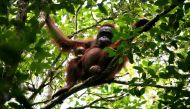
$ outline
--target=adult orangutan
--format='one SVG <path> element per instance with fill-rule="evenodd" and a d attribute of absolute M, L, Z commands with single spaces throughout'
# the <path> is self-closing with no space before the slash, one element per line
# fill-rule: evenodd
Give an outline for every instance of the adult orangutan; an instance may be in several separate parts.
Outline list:
<path fill-rule="evenodd" d="M 65 87 L 61 89 L 52 96 L 55 97 L 74 86 L 78 81 L 82 81 L 94 75 L 98 75 L 102 73 L 102 72 L 108 65 L 112 59 L 114 57 L 108 57 L 108 53 L 104 50 L 102 50 L 106 47 L 109 47 L 113 49 L 117 48 L 121 41 L 121 40 L 115 41 L 117 42 L 112 42 L 112 39 L 114 35 L 113 31 L 114 27 L 114 26 L 110 24 L 106 24 L 101 26 L 99 31 L 98 32 L 96 39 L 88 40 L 73 40 L 66 38 L 66 37 L 57 27 L 52 19 L 48 16 L 46 20 L 46 23 L 49 29 L 53 32 L 54 36 L 54 38 L 59 45 L 61 48 L 62 46 L 63 51 L 70 51 L 72 50 L 77 52 L 78 47 L 83 49 L 78 53 L 75 53 L 77 57 L 73 59 L 68 63 L 66 75 L 66 83 Z M 123 62 L 119 64 L 114 68 L 116 70 L 111 71 L 108 76 L 103 79 L 110 79 L 114 78 L 115 74 L 119 72 L 125 63 L 128 59 L 127 57 L 123 57 Z M 136 25 L 139 27 L 145 25 L 143 24 L 141 25 Z"/>

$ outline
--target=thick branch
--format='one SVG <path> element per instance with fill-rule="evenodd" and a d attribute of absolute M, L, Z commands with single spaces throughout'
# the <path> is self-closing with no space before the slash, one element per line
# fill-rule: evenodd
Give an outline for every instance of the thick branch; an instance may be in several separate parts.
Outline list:
<path fill-rule="evenodd" d="M 166 10 L 159 14 L 145 25 L 140 32 L 140 34 L 143 32 L 149 31 L 155 24 L 159 19 L 167 14 L 172 10 L 184 2 L 184 0 L 181 0 L 178 4 L 174 4 L 172 5 Z"/>

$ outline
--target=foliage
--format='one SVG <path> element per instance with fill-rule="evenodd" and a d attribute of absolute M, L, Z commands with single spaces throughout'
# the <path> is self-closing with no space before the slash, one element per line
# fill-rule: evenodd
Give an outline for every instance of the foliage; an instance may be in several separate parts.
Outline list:
<path fill-rule="evenodd" d="M 85 39 L 96 35 L 95 27 L 108 22 L 116 24 L 117 30 L 113 39 L 115 41 L 122 37 L 123 39 L 127 40 L 133 37 L 133 41 L 128 43 L 123 42 L 115 51 L 108 48 L 106 49 L 110 54 L 110 56 L 123 55 L 127 55 L 130 62 L 118 75 L 110 84 L 104 84 L 84 89 L 73 94 L 65 99 L 62 105 L 56 104 L 55 108 L 104 108 L 108 109 L 123 108 L 131 109 L 138 108 L 146 108 L 150 109 L 159 108 L 190 108 L 190 87 L 189 83 L 190 71 L 190 33 L 190 13 L 189 9 L 190 5 L 190 0 L 100 0 L 57 0 L 53 1 L 49 0 L 1 0 L 0 3 L 0 87 L 0 109 L 15 108 L 15 109 L 28 108 L 45 108 L 52 103 L 50 98 L 54 92 L 64 85 L 65 80 L 64 75 L 67 61 L 71 59 L 69 53 L 62 52 L 60 55 L 60 49 L 52 43 L 51 36 L 41 21 L 41 12 L 50 13 L 57 24 L 67 36 L 73 36 L 73 39 Z M 133 29 L 133 23 L 144 17 L 151 21 L 158 16 L 160 17 L 152 26 L 148 31 L 137 34 L 143 28 L 137 29 Z M 160 14 L 171 8 L 171 6 L 176 6 L 172 10 L 164 14 Z M 124 60 L 119 59 L 120 62 Z"/>

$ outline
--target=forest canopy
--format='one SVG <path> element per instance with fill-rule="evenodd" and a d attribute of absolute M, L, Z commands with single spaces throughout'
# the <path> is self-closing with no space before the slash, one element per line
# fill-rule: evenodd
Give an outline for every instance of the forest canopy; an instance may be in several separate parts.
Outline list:
<path fill-rule="evenodd" d="M 1 0 L 0 3 L 0 109 L 49 109 L 53 108 L 57 109 L 61 108 L 78 109 L 88 108 L 115 109 L 139 109 L 177 108 L 181 109 L 190 108 L 190 31 L 190 0 Z M 113 70 L 113 66 L 124 61 L 122 57 L 127 56 L 129 61 L 115 77 L 111 80 L 103 80 L 101 84 L 96 82 L 98 75 L 91 77 L 84 81 L 79 83 L 67 91 L 56 98 L 52 99 L 52 95 L 58 90 L 65 85 L 65 80 L 66 68 L 69 61 L 75 57 L 72 51 L 68 52 L 61 49 L 54 41 L 55 35 L 50 32 L 45 23 L 47 14 L 55 21 L 55 25 L 64 33 L 65 37 L 75 40 L 85 40 L 92 39 L 96 37 L 100 26 L 107 23 L 114 24 L 116 29 L 113 31 L 114 35 L 111 41 L 123 40 L 115 50 L 108 47 L 104 49 L 113 59 L 105 70 L 108 73 Z M 143 27 L 135 28 L 135 23 L 142 19 L 148 19 L 148 22 Z"/>

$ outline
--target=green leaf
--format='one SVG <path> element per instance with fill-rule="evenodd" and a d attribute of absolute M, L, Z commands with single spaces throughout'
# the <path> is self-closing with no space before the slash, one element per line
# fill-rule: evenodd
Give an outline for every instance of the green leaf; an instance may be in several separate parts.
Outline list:
<path fill-rule="evenodd" d="M 123 90 L 119 88 L 114 88 L 113 93 L 119 93 Z"/>
<path fill-rule="evenodd" d="M 139 74 L 140 73 L 144 72 L 143 68 L 138 66 L 134 66 L 133 68 L 137 70 L 138 70 Z"/>
<path fill-rule="evenodd" d="M 8 13 L 8 8 L 9 0 L 1 0 L 0 3 L 0 15 L 7 15 Z"/>
<path fill-rule="evenodd" d="M 132 95 L 139 95 L 139 91 L 135 88 L 133 88 L 129 90 L 129 93 Z"/>
<path fill-rule="evenodd" d="M 186 61 L 177 61 L 178 68 L 184 70 L 182 71 L 187 72 L 188 70 L 187 66 L 185 62 Z"/>
<path fill-rule="evenodd" d="M 143 73 L 142 75 L 142 79 L 146 79 L 146 73 Z"/>
<path fill-rule="evenodd" d="M 176 49 L 178 49 L 177 41 L 172 41 L 170 44 Z"/>
<path fill-rule="evenodd" d="M 52 11 L 53 11 L 59 10 L 65 8 L 67 12 L 69 12 L 73 14 L 75 14 L 74 6 L 70 3 L 66 1 L 65 1 L 60 4 L 52 4 L 51 7 Z"/>
<path fill-rule="evenodd" d="M 171 74 L 164 72 L 160 72 L 159 75 L 160 79 L 161 78 L 167 79 L 171 77 L 170 76 Z"/>
<path fill-rule="evenodd" d="M 134 94 L 138 97 L 142 96 L 141 95 L 141 94 L 140 90 L 136 89 L 134 89 Z"/>
<path fill-rule="evenodd" d="M 18 48 L 15 46 L 14 47 L 8 44 L 5 44 L 1 43 L 0 48 L 0 52 L 1 50 L 0 55 L 0 59 L 4 61 L 6 63 L 10 65 L 13 65 L 17 63 L 21 60 L 21 55 Z"/>
<path fill-rule="evenodd" d="M 22 107 L 16 103 L 12 102 L 11 102 L 7 104 L 10 104 L 8 105 L 15 109 L 21 109 Z"/>
<path fill-rule="evenodd" d="M 190 50 L 187 54 L 189 55 L 186 57 L 185 64 L 186 64 L 189 71 L 190 71 L 190 63 L 189 65 L 190 61 Z"/>
<path fill-rule="evenodd" d="M 166 23 L 162 23 L 160 26 L 161 29 L 167 31 L 169 31 L 169 28 Z"/>
<path fill-rule="evenodd" d="M 159 56 L 159 49 L 156 49 L 154 52 L 154 56 L 157 57 Z"/>
<path fill-rule="evenodd" d="M 9 23 L 7 18 L 5 17 L 0 17 L 0 25 L 8 25 L 8 23 Z"/>
<path fill-rule="evenodd" d="M 70 3 L 67 3 L 67 5 L 65 5 L 65 9 L 69 12 L 73 14 L 75 14 L 74 6 Z"/>
<path fill-rule="evenodd" d="M 168 27 L 173 28 L 171 29 L 177 30 L 179 27 L 179 21 L 176 19 L 178 19 L 176 14 L 178 13 L 170 15 L 169 20 Z"/>
<path fill-rule="evenodd" d="M 150 84 L 154 81 L 150 78 L 149 78 L 145 80 L 144 83 L 145 84 Z"/>
<path fill-rule="evenodd" d="M 103 1 L 102 3 L 97 4 L 100 11 L 106 15 L 108 15 L 108 13 L 106 9 L 103 5 Z"/>
<path fill-rule="evenodd" d="M 157 0 L 155 3 L 155 5 L 159 6 L 163 6 L 167 4 L 168 2 L 169 4 L 169 0 Z"/>
<path fill-rule="evenodd" d="M 143 89 L 140 89 L 140 95 L 143 95 L 145 92 L 145 88 L 141 88 Z"/>
<path fill-rule="evenodd" d="M 177 53 L 177 56 L 182 59 L 185 59 L 183 55 L 179 53 Z"/>
<path fill-rule="evenodd" d="M 91 0 L 87 0 L 87 3 L 86 8 L 91 8 L 92 6 L 93 5 Z"/>
<path fill-rule="evenodd" d="M 134 46 L 134 51 L 132 51 L 138 55 L 138 56 L 142 56 L 140 50 L 141 49 L 137 46 Z"/>
<path fill-rule="evenodd" d="M 153 42 L 149 42 L 149 47 L 154 50 L 157 45 L 157 44 Z"/>
<path fill-rule="evenodd" d="M 131 88 L 133 89 L 129 90 L 129 94 L 130 93 L 133 95 L 137 95 L 135 96 L 139 97 L 145 93 L 145 88 L 140 89 L 140 90 L 136 88 Z"/>
<path fill-rule="evenodd" d="M 76 106 L 80 104 L 77 100 L 75 103 L 75 107 Z"/>
<path fill-rule="evenodd" d="M 134 63 L 133 54 L 131 49 L 128 54 L 129 61 L 130 63 Z"/>
<path fill-rule="evenodd" d="M 169 61 L 168 59 L 169 64 L 173 64 L 174 62 L 174 60 L 175 56 L 173 52 L 170 52 Z"/>
<path fill-rule="evenodd" d="M 150 61 L 148 62 L 148 66 L 150 66 L 155 62 Z"/>
<path fill-rule="evenodd" d="M 115 50 L 109 47 L 107 47 L 103 49 L 108 53 L 109 58 L 110 57 L 113 57 L 117 55 Z"/>
<path fill-rule="evenodd" d="M 84 1 L 82 0 L 72 0 L 72 3 L 75 4 L 83 4 Z"/>
<path fill-rule="evenodd" d="M 178 75 L 178 71 L 177 73 L 175 66 L 169 65 L 171 66 L 167 66 L 166 69 L 168 71 L 167 74 L 169 76 Z"/>
<path fill-rule="evenodd" d="M 189 10 L 190 8 L 190 3 L 188 2 L 189 3 L 185 3 L 185 4 L 184 7 L 185 5 L 185 10 Z"/>
<path fill-rule="evenodd" d="M 132 83 L 136 82 L 136 81 L 140 79 L 136 77 L 134 77 L 130 82 L 129 80 L 129 84 Z"/>
<path fill-rule="evenodd" d="M 29 78 L 29 74 L 19 72 L 18 71 L 15 75 L 20 82 L 23 82 Z"/>
<path fill-rule="evenodd" d="M 156 73 L 153 69 L 149 68 L 147 70 L 149 74 L 153 77 L 156 77 Z"/>

